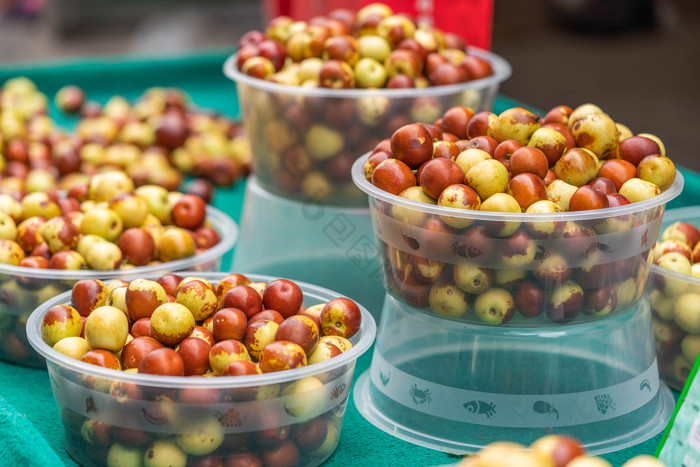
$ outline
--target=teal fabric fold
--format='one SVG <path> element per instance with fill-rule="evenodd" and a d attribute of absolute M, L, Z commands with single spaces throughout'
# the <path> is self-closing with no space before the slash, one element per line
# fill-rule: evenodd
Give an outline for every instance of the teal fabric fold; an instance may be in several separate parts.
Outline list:
<path fill-rule="evenodd" d="M 65 465 L 43 436 L 26 416 L 19 412 L 0 395 L 0 461 L 3 465 L 30 466 L 52 466 Z"/>

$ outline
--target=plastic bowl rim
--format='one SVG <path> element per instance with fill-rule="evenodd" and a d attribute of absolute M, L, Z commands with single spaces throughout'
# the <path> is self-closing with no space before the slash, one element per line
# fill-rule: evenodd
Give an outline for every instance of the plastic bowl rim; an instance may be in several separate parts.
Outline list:
<path fill-rule="evenodd" d="M 211 206 L 207 206 L 207 219 L 211 221 L 213 227 L 220 235 L 220 241 L 212 247 L 200 253 L 181 259 L 148 266 L 139 266 L 129 269 L 118 269 L 105 271 L 89 269 L 81 270 L 46 269 L 0 264 L 0 274 L 32 278 L 56 280 L 77 280 L 90 278 L 97 279 L 119 279 L 159 273 L 166 271 L 183 271 L 192 268 L 197 265 L 220 258 L 230 250 L 238 240 L 239 230 L 237 225 L 233 219 L 222 211 Z"/>
<path fill-rule="evenodd" d="M 662 206 L 678 196 L 683 189 L 684 179 L 680 171 L 676 170 L 676 177 L 672 186 L 655 197 L 626 205 L 609 208 L 584 211 L 571 211 L 555 213 L 531 213 L 497 212 L 474 210 L 467 210 L 427 204 L 403 198 L 380 189 L 371 184 L 364 176 L 363 165 L 372 152 L 367 152 L 358 158 L 353 164 L 351 173 L 355 185 L 372 198 L 381 200 L 391 204 L 431 214 L 467 219 L 490 221 L 514 221 L 529 222 L 602 220 L 632 214 L 637 214 L 646 210 Z"/>
<path fill-rule="evenodd" d="M 664 229 L 674 222 L 683 221 L 690 219 L 698 219 L 700 222 L 700 205 L 695 205 L 666 211 L 663 218 L 660 237 Z M 651 274 L 656 275 L 673 278 L 677 280 L 682 281 L 694 286 L 700 286 L 700 278 L 663 268 L 657 264 L 651 263 Z"/>
<path fill-rule="evenodd" d="M 226 76 L 237 83 L 247 85 L 266 92 L 328 98 L 354 98 L 384 96 L 390 98 L 413 98 L 427 96 L 438 96 L 451 95 L 471 89 L 482 89 L 499 84 L 511 76 L 512 68 L 508 61 L 495 53 L 474 47 L 468 47 L 467 53 L 489 60 L 492 66 L 493 74 L 484 78 L 451 85 L 437 86 L 430 86 L 422 88 L 388 89 L 384 88 L 376 89 L 344 89 L 312 88 L 276 83 L 258 78 L 251 77 L 240 72 L 236 67 L 237 53 L 230 56 L 223 65 L 223 71 Z"/>
<path fill-rule="evenodd" d="M 71 291 L 67 291 L 45 302 L 30 314 L 26 326 L 28 339 L 32 347 L 49 362 L 58 366 L 65 370 L 110 380 L 126 382 L 147 386 L 169 388 L 232 388 L 258 386 L 294 381 L 304 377 L 317 375 L 355 361 L 373 344 L 376 333 L 376 324 L 371 314 L 360 304 L 356 302 L 361 312 L 362 318 L 361 326 L 358 332 L 359 339 L 353 347 L 342 354 L 325 361 L 300 368 L 250 376 L 182 377 L 139 374 L 104 368 L 77 360 L 55 351 L 42 340 L 40 331 L 41 321 L 46 311 L 54 305 L 70 303 Z M 344 296 L 325 288 L 299 281 L 293 281 L 301 287 L 304 294 L 327 301 Z M 253 281 L 269 282 L 280 277 L 266 275 L 241 273 Z M 202 273 L 195 272 L 191 274 L 214 281 L 230 274 L 225 272 L 213 273 Z"/>

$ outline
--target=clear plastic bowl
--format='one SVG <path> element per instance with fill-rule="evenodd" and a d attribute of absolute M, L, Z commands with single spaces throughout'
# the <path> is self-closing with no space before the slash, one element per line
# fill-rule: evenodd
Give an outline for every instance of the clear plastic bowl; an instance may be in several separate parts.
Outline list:
<path fill-rule="evenodd" d="M 700 349 L 700 330 L 692 328 L 692 323 L 700 318 L 700 278 L 665 269 L 652 263 L 647 292 L 653 315 L 653 332 L 661 377 L 668 385 L 679 391 L 683 388 L 697 357 L 697 353 Z M 676 221 L 687 222 L 700 229 L 700 205 L 684 208 L 669 210 L 664 216 L 661 231 Z"/>
<path fill-rule="evenodd" d="M 155 265 L 134 267 L 130 269 L 108 271 L 40 269 L 0 264 L 0 359 L 25 366 L 45 368 L 44 360 L 29 345 L 26 335 L 25 326 L 30 313 L 41 303 L 67 290 L 71 289 L 74 283 L 82 279 L 90 278 L 103 280 L 136 278 L 148 275 L 156 275 L 185 270 L 210 271 L 220 271 L 222 256 L 232 248 L 238 239 L 238 226 L 228 215 L 213 207 L 207 207 L 207 217 L 220 236 L 220 242 L 208 250 L 190 257 Z"/>
<path fill-rule="evenodd" d="M 130 373 L 108 369 L 78 361 L 53 350 L 41 338 L 41 322 L 46 311 L 56 304 L 70 304 L 70 293 L 64 293 L 43 304 L 28 317 L 27 332 L 31 345 L 46 359 L 53 392 L 60 410 L 68 453 L 80 464 L 86 466 L 104 466 L 111 447 L 117 444 L 132 446 L 125 450 L 141 460 L 147 447 L 156 444 L 159 450 L 179 440 L 195 452 L 197 433 L 205 451 L 209 439 L 219 439 L 223 435 L 223 442 L 214 454 L 221 457 L 226 466 L 235 453 L 247 450 L 260 453 L 262 457 L 293 459 L 295 451 L 299 453 L 298 464 L 283 464 L 317 466 L 330 457 L 338 443 L 356 361 L 373 343 L 376 331 L 376 325 L 369 312 L 361 306 L 362 322 L 359 332 L 349 340 L 355 345 L 349 350 L 329 360 L 302 368 L 252 376 L 218 377 L 169 377 Z M 297 282 L 303 292 L 305 306 L 326 302 L 341 295 L 313 285 Z M 300 386 L 286 395 L 279 394 L 302 379 L 312 377 L 321 380 L 323 386 Z M 226 274 L 196 273 L 215 283 Z M 95 420 L 109 425 L 107 432 L 90 429 Z M 269 282 L 274 277 L 246 274 L 251 280 Z M 190 453 L 187 461 L 194 462 L 199 457 Z"/>
<path fill-rule="evenodd" d="M 441 116 L 449 107 L 460 105 L 467 106 L 476 111 L 492 109 L 500 84 L 511 75 L 511 67 L 502 57 L 486 51 L 472 48 L 468 53 L 486 58 L 492 64 L 493 74 L 488 77 L 459 84 L 415 89 L 351 89 L 341 90 L 284 85 L 248 76 L 236 69 L 237 54 L 230 57 L 223 66 L 225 75 L 235 81 L 246 130 L 251 145 L 253 169 L 265 189 L 275 194 L 302 201 L 322 202 L 332 206 L 365 206 L 366 198 L 352 183 L 350 169 L 356 155 L 370 150 L 379 142 L 401 126 L 416 121 L 431 123 Z"/>
<path fill-rule="evenodd" d="M 391 435 L 421 446 L 457 454 L 475 452 L 494 441 L 510 441 L 527 445 L 547 434 L 561 434 L 577 438 L 591 455 L 609 452 L 637 444 L 656 435 L 664 429 L 674 409 L 674 399 L 669 389 L 661 383 L 651 334 L 651 314 L 648 304 L 642 300 L 638 305 L 607 319 L 559 327 L 522 328 L 488 327 L 445 320 L 438 325 L 434 318 L 388 296 L 383 312 L 370 369 L 359 377 L 353 391 L 356 407 L 369 422 Z"/>
<path fill-rule="evenodd" d="M 376 247 L 368 207 L 356 208 L 343 208 L 312 204 L 289 200 L 264 190 L 254 175 L 247 180 L 241 219 L 241 235 L 234 256 L 232 271 L 242 270 L 260 274 L 275 274 L 319 285 L 351 297 L 366 307 L 378 322 L 385 294 L 381 281 Z"/>
<path fill-rule="evenodd" d="M 684 179 L 678 171 L 673 185 L 660 195 L 648 200 L 608 209 L 550 214 L 529 214 L 476 211 L 436 206 L 405 199 L 377 188 L 365 179 L 362 168 L 368 154 L 355 161 L 352 170 L 353 180 L 361 190 L 368 194 L 372 221 L 377 240 L 384 284 L 387 292 L 404 303 L 441 317 L 472 323 L 512 326 L 537 326 L 596 320 L 629 308 L 640 300 L 646 287 L 651 250 L 659 233 L 665 204 L 680 194 Z M 514 302 L 518 311 L 509 312 Z"/>

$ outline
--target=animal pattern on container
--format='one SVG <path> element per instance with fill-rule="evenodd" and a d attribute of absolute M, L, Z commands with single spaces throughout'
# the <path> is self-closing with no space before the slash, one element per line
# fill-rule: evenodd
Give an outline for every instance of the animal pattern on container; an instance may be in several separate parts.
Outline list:
<path fill-rule="evenodd" d="M 470 224 L 466 229 L 435 230 L 429 220 L 433 218 L 441 225 L 439 220 L 449 216 L 432 214 L 378 199 L 371 199 L 370 204 L 383 270 L 383 277 L 387 291 L 396 298 L 412 306 L 434 312 L 446 318 L 481 324 L 489 319 L 462 310 L 460 301 L 455 310 L 435 309 L 441 305 L 437 297 L 432 303 L 433 290 L 437 289 L 435 296 L 440 297 L 440 287 L 461 288 L 467 308 L 474 308 L 476 298 L 485 290 L 470 291 L 450 277 L 458 266 L 469 268 L 465 274 L 479 268 L 485 281 L 493 281 L 486 289 L 502 288 L 515 296 L 517 283 L 530 281 L 535 283 L 546 297 L 540 313 L 534 316 L 532 311 L 512 314 L 498 324 L 508 326 L 527 326 L 556 323 L 592 321 L 626 310 L 639 301 L 644 293 L 649 272 L 648 264 L 653 245 L 650 240 L 659 235 L 664 207 L 654 207 L 635 213 L 602 218 L 567 221 L 550 220 L 546 217 L 531 221 L 499 221 L 496 212 L 495 220 L 469 220 Z M 577 287 L 586 306 L 568 315 L 556 308 L 557 304 L 550 294 L 560 286 Z M 504 237 L 488 234 L 491 229 L 515 222 L 514 234 L 523 236 L 515 244 L 527 243 L 513 259 L 498 253 L 514 249 L 513 236 Z M 544 238 L 527 234 L 537 223 L 559 223 L 558 231 Z M 553 268 L 565 268 L 560 281 L 550 278 Z M 593 298 L 598 289 L 610 294 L 607 303 L 600 299 L 603 295 Z M 470 232 L 478 232 L 485 238 L 474 242 Z M 405 215 L 406 219 L 396 218 L 396 209 Z M 419 223 L 408 216 L 409 212 L 418 219 L 428 219 Z"/>
<path fill-rule="evenodd" d="M 650 246 L 649 237 L 655 238 L 660 230 L 661 220 L 660 216 L 639 225 L 630 224 L 628 228 L 615 232 L 597 234 L 582 241 L 560 237 L 556 238 L 531 239 L 535 244 L 536 254 L 535 259 L 543 259 L 555 252 L 565 252 L 569 262 L 569 267 L 577 267 L 589 265 L 588 260 L 599 251 L 606 263 L 636 256 L 648 250 Z M 460 242 L 458 234 L 431 232 L 431 237 L 438 239 L 427 244 L 421 244 L 419 239 L 425 237 L 423 228 L 398 221 L 392 217 L 377 210 L 374 218 L 380 225 L 376 232 L 379 240 L 393 247 L 411 254 L 419 254 L 426 258 L 451 264 L 462 264 L 464 258 L 470 258 L 470 263 L 480 266 L 492 268 L 506 267 L 513 268 L 514 266 L 492 257 L 480 259 L 482 252 L 476 246 Z M 508 238 L 492 237 L 491 241 L 494 245 L 494 251 L 502 250 L 501 246 L 508 242 Z M 523 269 L 530 269 L 533 265 L 525 265 Z"/>
<path fill-rule="evenodd" d="M 275 414 L 276 426 L 285 426 L 304 421 L 340 407 L 338 412 L 344 412 L 355 365 L 347 365 L 341 375 L 333 369 L 324 375 L 335 378 L 316 388 L 300 393 L 260 400 L 245 400 L 202 404 L 174 403 L 173 410 L 164 410 L 162 401 L 158 397 L 138 400 L 124 398 L 110 394 L 111 381 L 93 377 L 85 377 L 77 381 L 71 378 L 72 373 L 49 367 L 49 372 L 52 388 L 60 406 L 67 408 L 78 414 L 114 425 L 137 430 L 147 428 L 149 432 L 176 433 L 181 429 L 183 420 L 209 415 L 213 415 L 219 420 L 224 433 L 243 433 L 271 427 L 264 423 L 272 418 L 261 416 L 267 413 Z M 143 385 L 143 392 L 167 392 L 167 388 L 152 388 Z M 252 388 L 241 388 L 246 391 Z"/>
<path fill-rule="evenodd" d="M 579 392 L 560 394 L 502 394 L 474 391 L 448 386 L 419 378 L 402 370 L 388 362 L 379 352 L 375 351 L 370 372 L 371 384 L 384 395 L 407 408 L 441 418 L 479 425 L 520 428 L 540 427 L 545 428 L 570 426 L 597 422 L 625 415 L 643 407 L 657 395 L 660 385 L 656 360 L 642 373 L 624 382 L 607 387 Z"/>
<path fill-rule="evenodd" d="M 419 389 L 417 384 L 413 384 L 410 389 L 409 393 L 414 403 L 418 405 L 432 402 L 431 393 L 429 389 Z"/>
<path fill-rule="evenodd" d="M 556 419 L 559 420 L 559 413 L 555 406 L 543 400 L 537 400 L 533 405 L 533 411 L 540 414 L 552 414 L 556 415 Z"/>
<path fill-rule="evenodd" d="M 483 414 L 488 418 L 496 414 L 496 406 L 494 403 L 490 403 L 480 400 L 472 401 L 462 404 L 466 410 L 471 413 L 474 413 L 479 415 Z"/>
<path fill-rule="evenodd" d="M 681 391 L 686 383 L 694 364 L 697 354 L 694 343 L 700 341 L 700 331 L 687 323 L 693 323 L 692 317 L 698 315 L 693 306 L 700 303 L 700 278 L 685 274 L 680 275 L 669 272 L 660 266 L 656 266 L 651 269 L 647 297 L 652 309 L 652 325 L 661 379 L 672 388 Z M 659 244 L 663 241 L 664 232 L 675 223 L 683 222 L 700 229 L 700 206 L 690 206 L 682 208 L 669 210 L 664 216 Z"/>

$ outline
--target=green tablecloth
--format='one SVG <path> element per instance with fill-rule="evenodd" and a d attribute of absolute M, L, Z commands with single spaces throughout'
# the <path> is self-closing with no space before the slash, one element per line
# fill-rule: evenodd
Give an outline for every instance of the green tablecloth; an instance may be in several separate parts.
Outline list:
<path fill-rule="evenodd" d="M 0 83 L 13 76 L 24 75 L 34 80 L 40 89 L 52 96 L 62 85 L 70 83 L 80 85 L 87 91 L 89 98 L 103 102 L 116 93 L 132 100 L 149 86 L 177 86 L 186 90 L 196 103 L 202 107 L 218 110 L 230 116 L 237 116 L 239 111 L 234 85 L 220 73 L 226 52 L 217 51 L 196 56 L 131 58 L 123 57 L 110 58 L 98 57 L 64 62 L 0 66 Z M 62 430 L 46 371 L 27 368 L 0 362 L 0 463 L 4 464 L 11 458 L 18 464 L 55 465 L 60 460 L 66 465 L 76 465 L 64 449 Z M 377 429 L 362 418 L 357 411 L 351 397 L 345 417 L 341 439 L 337 449 L 325 465 L 438 465 L 458 462 L 458 457 L 413 445 L 393 437 Z M 227 211 L 237 222 L 240 218 L 245 182 L 230 189 L 218 191 L 213 205 Z M 683 194 L 671 203 L 668 208 L 700 204 L 700 175 L 683 169 L 686 184 Z M 660 440 L 658 436 L 636 446 L 603 456 L 616 466 L 635 455 L 653 453 Z M 371 356 L 369 352 L 358 361 L 356 376 L 368 368 Z M 516 104 L 512 99 L 500 97 L 495 105 L 497 112 Z M 61 125 L 72 125 L 73 119 L 62 117 L 56 120 Z"/>

